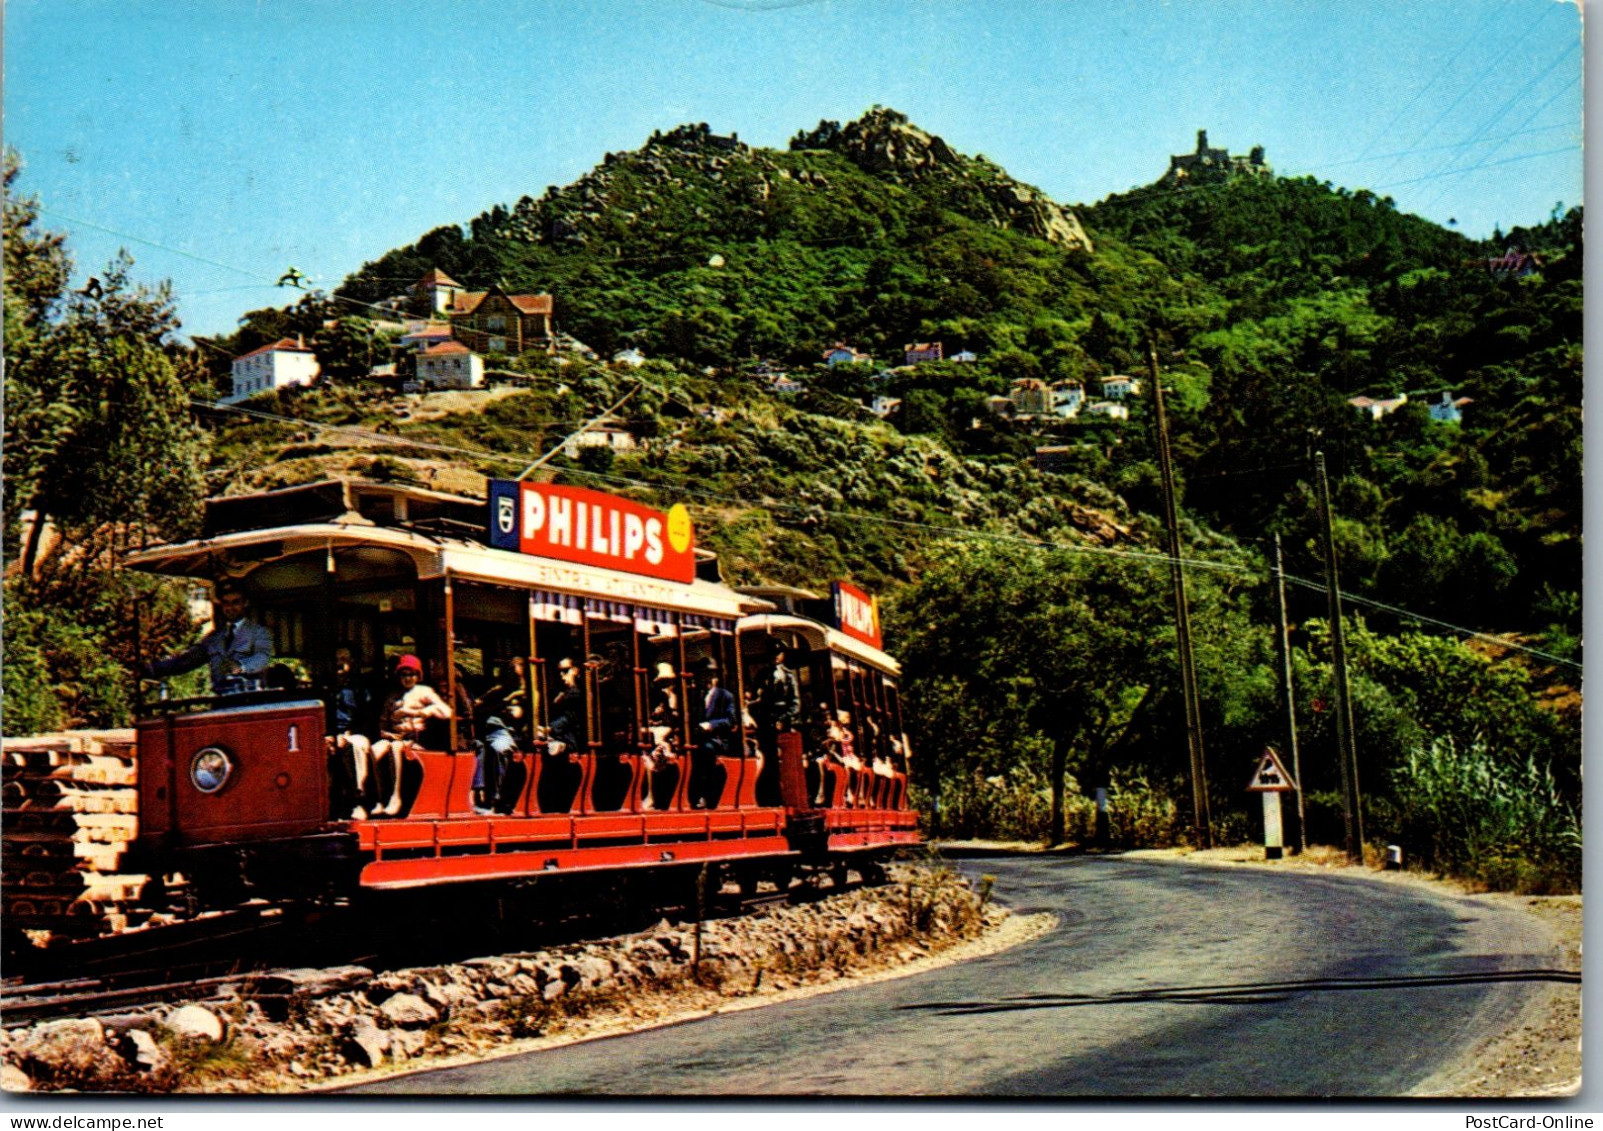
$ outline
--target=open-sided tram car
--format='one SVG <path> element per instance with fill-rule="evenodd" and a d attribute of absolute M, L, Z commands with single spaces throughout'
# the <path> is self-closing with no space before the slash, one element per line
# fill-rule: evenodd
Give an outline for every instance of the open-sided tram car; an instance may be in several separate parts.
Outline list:
<path fill-rule="evenodd" d="M 271 897 L 723 862 L 737 878 L 786 875 L 795 866 L 872 870 L 887 853 L 917 841 L 916 815 L 908 806 L 906 748 L 895 662 L 879 648 L 860 593 L 845 587 L 852 615 L 843 621 L 807 592 L 781 589 L 739 591 L 720 583 L 715 556 L 697 549 L 682 506 L 665 514 L 596 491 L 496 481 L 485 501 L 392 484 L 329 481 L 270 492 L 208 501 L 200 539 L 137 551 L 134 567 L 199 581 L 236 580 L 274 639 L 273 690 L 151 704 L 137 725 L 139 827 L 134 862 L 152 875 L 184 874 L 208 903 L 250 894 Z M 692 808 L 687 756 L 646 783 L 652 685 L 668 673 L 682 705 L 699 693 L 686 676 L 710 656 L 739 704 L 777 638 L 798 675 L 803 720 L 830 715 L 848 726 L 865 763 L 879 758 L 880 772 L 818 769 L 807 728 L 760 732 L 747 714 L 738 741 L 707 770 L 711 807 Z M 400 654 L 421 656 L 427 682 L 459 710 L 428 732 L 404 759 L 400 814 L 356 820 L 329 743 L 334 652 L 347 646 L 380 703 Z M 520 670 L 527 718 L 497 795 L 474 806 L 473 702 L 501 673 Z M 583 748 L 552 755 L 542 740 L 564 657 L 581 665 L 586 707 Z M 682 753 L 693 743 L 691 711 L 683 711 L 675 744 Z"/>

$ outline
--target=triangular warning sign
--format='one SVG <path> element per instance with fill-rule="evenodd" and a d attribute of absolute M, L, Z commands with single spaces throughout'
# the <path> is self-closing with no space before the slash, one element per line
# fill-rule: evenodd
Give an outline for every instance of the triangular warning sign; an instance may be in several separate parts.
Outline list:
<path fill-rule="evenodd" d="M 1248 792 L 1271 792 L 1294 791 L 1297 787 L 1291 776 L 1287 771 L 1274 750 L 1266 747 L 1253 778 L 1247 787 Z"/>

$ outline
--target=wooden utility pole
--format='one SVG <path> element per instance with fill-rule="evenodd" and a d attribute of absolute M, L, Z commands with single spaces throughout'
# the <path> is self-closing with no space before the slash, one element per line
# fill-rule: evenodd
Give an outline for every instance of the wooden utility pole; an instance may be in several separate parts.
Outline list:
<path fill-rule="evenodd" d="M 1314 454 L 1320 525 L 1323 544 L 1335 686 L 1338 753 L 1342 781 L 1347 855 L 1355 863 L 1362 863 L 1364 837 L 1361 812 L 1353 718 L 1345 649 L 1337 561 L 1334 544 L 1332 518 L 1324 455 L 1320 450 Z"/>
<path fill-rule="evenodd" d="M 1194 829 L 1199 848 L 1211 848 L 1213 843 L 1200 715 L 1200 700 L 1197 689 L 1189 619 L 1189 610 L 1179 536 L 1172 461 L 1164 399 L 1160 380 L 1155 342 L 1148 338 L 1149 371 L 1158 426 L 1158 441 L 1166 527 L 1168 536 L 1171 579 L 1175 597 L 1177 645 L 1187 728 L 1193 795 Z"/>
<path fill-rule="evenodd" d="M 1296 800 L 1298 820 L 1297 836 L 1294 848 L 1298 854 L 1305 852 L 1307 846 L 1305 811 L 1289 643 L 1289 633 L 1282 550 L 1280 534 L 1275 534 L 1274 539 L 1275 556 L 1274 577 L 1277 606 L 1277 648 L 1281 669 L 1282 692 L 1286 713 L 1292 776 L 1296 784 Z"/>

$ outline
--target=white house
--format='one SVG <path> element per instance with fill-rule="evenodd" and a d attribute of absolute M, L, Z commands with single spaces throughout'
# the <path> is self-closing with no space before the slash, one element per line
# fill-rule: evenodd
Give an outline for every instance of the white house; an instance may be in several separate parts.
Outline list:
<path fill-rule="evenodd" d="M 614 364 L 626 366 L 632 368 L 638 368 L 646 361 L 646 357 L 638 349 L 630 348 L 615 353 L 611 359 Z"/>
<path fill-rule="evenodd" d="M 893 397 L 882 394 L 875 394 L 869 406 L 871 411 L 878 417 L 886 417 L 896 410 L 902 403 L 901 398 Z"/>
<path fill-rule="evenodd" d="M 413 294 L 420 304 L 430 311 L 437 313 L 449 311 L 455 304 L 458 297 L 466 293 L 462 285 L 435 267 L 425 274 L 413 287 Z"/>
<path fill-rule="evenodd" d="M 464 389 L 481 387 L 484 381 L 483 359 L 460 342 L 448 341 L 425 349 L 417 358 L 417 380 L 426 387 Z"/>
<path fill-rule="evenodd" d="M 223 399 L 225 403 L 237 403 L 260 393 L 296 385 L 310 385 L 320 375 L 320 366 L 313 351 L 300 340 L 284 338 L 234 359 L 232 363 L 233 394 Z"/>
<path fill-rule="evenodd" d="M 963 350 L 951 356 L 948 360 L 957 363 L 975 363 L 978 359 L 977 354 L 971 351 Z"/>
<path fill-rule="evenodd" d="M 1378 399 L 1362 396 L 1351 398 L 1347 403 L 1361 413 L 1369 415 L 1372 420 L 1377 420 L 1395 411 L 1408 401 L 1407 393 L 1398 393 L 1391 397 Z"/>
<path fill-rule="evenodd" d="M 771 388 L 774 393 L 780 395 L 792 395 L 800 393 L 805 389 L 802 382 L 784 373 L 779 373 L 772 376 L 771 381 Z"/>
<path fill-rule="evenodd" d="M 1138 379 L 1127 375 L 1113 375 L 1102 379 L 1102 391 L 1105 399 L 1114 400 L 1124 400 L 1128 395 L 1140 395 L 1140 383 Z"/>
<path fill-rule="evenodd" d="M 826 364 L 830 366 L 853 363 L 866 363 L 872 360 L 870 355 L 860 353 L 853 348 L 842 343 L 837 343 L 824 353 L 823 358 Z"/>
<path fill-rule="evenodd" d="M 1103 416 L 1115 420 L 1128 420 L 1129 412 L 1127 405 L 1113 401 L 1099 401 L 1089 405 L 1083 410 L 1087 415 L 1096 416 Z"/>
<path fill-rule="evenodd" d="M 581 450 L 589 448 L 608 448 L 615 452 L 633 450 L 639 447 L 633 434 L 625 430 L 604 426 L 598 426 L 570 437 L 563 443 L 563 453 L 570 459 L 576 458 Z"/>
<path fill-rule="evenodd" d="M 1062 381 L 1052 384 L 1051 389 L 1053 400 L 1053 414 L 1063 418 L 1072 418 L 1080 413 L 1085 401 L 1084 388 L 1079 382 Z"/>

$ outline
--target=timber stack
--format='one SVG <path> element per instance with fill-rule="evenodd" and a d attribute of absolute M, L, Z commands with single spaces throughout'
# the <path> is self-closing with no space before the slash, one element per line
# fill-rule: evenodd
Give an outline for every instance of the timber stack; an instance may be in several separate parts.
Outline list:
<path fill-rule="evenodd" d="M 146 914 L 136 908 L 148 876 L 123 873 L 120 867 L 124 851 L 137 835 L 137 772 L 134 731 L 77 731 L 0 741 L 0 761 L 3 765 L 3 826 L 0 830 L 0 899 L 7 928 L 26 931 L 39 943 L 48 943 L 48 936 L 84 936 L 126 929 Z"/>

